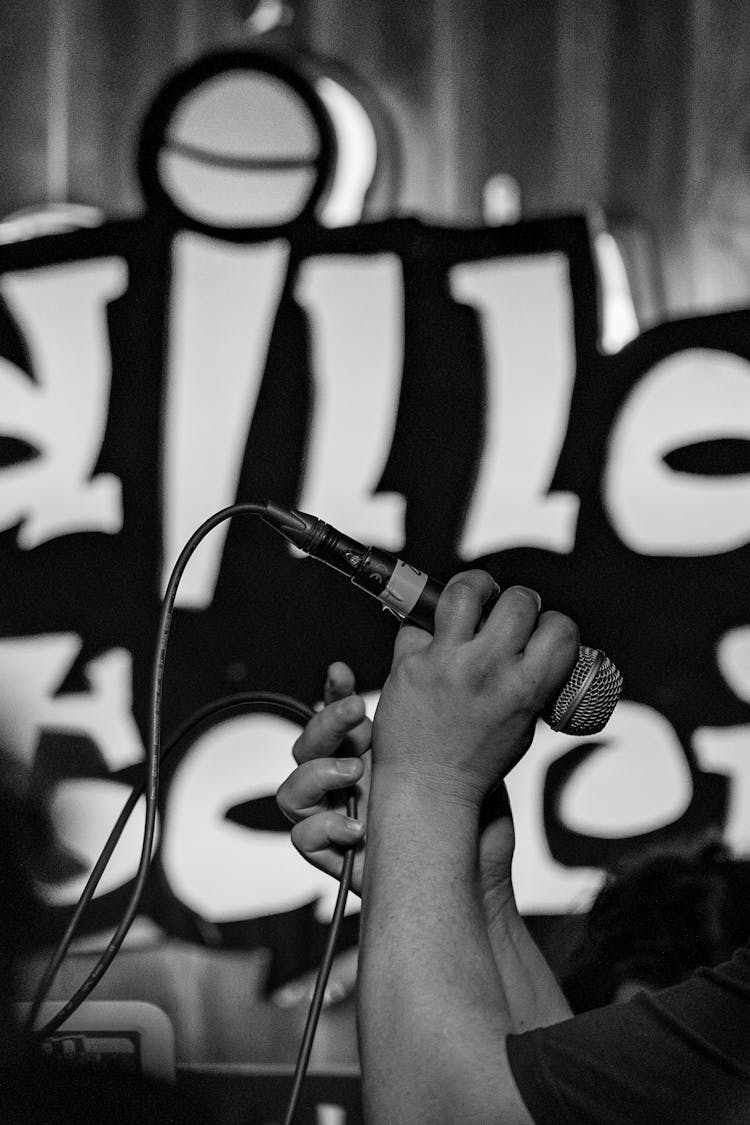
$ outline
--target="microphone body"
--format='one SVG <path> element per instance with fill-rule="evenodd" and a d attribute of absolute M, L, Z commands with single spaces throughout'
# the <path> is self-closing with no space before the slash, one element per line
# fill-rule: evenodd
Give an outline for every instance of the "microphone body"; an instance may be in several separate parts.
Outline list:
<path fill-rule="evenodd" d="M 269 501 L 261 514 L 263 519 L 293 545 L 348 577 L 353 584 L 378 599 L 384 609 L 431 632 L 434 628 L 434 613 L 443 585 L 419 569 L 380 549 L 366 546 L 350 538 L 318 518 L 294 509 L 287 509 Z M 579 649 L 579 659 L 568 681 L 542 717 L 553 729 L 578 736 L 598 733 L 608 721 L 620 696 L 622 681 L 621 673 L 603 652 L 582 645 Z M 482 621 L 488 615 L 494 603 L 484 606 Z"/>

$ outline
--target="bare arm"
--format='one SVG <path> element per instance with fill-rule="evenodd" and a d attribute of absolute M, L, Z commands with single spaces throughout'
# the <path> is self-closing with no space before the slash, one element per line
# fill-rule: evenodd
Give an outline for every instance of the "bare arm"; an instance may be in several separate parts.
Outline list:
<path fill-rule="evenodd" d="M 489 899 L 486 914 L 477 858 L 480 803 L 498 776 L 504 776 L 529 746 L 537 714 L 568 673 L 577 655 L 577 633 L 567 618 L 545 613 L 537 624 L 538 602 L 532 592 L 517 588 L 504 593 L 480 633 L 474 636 L 482 602 L 491 592 L 489 577 L 475 571 L 448 586 L 438 608 L 434 639 L 412 628 L 403 629 L 376 717 L 373 742 L 373 771 L 364 880 L 360 975 L 360 1038 L 365 1106 L 369 1122 L 433 1123 L 463 1121 L 527 1125 L 531 1120 L 514 1083 L 504 1050 L 508 1033 L 561 1019 L 568 1013 L 558 989 L 516 912 L 512 897 Z"/>
<path fill-rule="evenodd" d="M 366 860 L 359 975 L 359 1020 L 364 1102 L 368 1121 L 375 1125 L 398 1121 L 410 1125 L 459 1121 L 525 1123 L 530 1121 L 511 1076 L 504 1050 L 505 1036 L 515 1028 L 510 999 L 495 961 L 481 905 L 472 839 L 476 819 L 470 808 L 442 807 L 400 787 L 379 786 L 376 773 L 372 807 Z"/>
<path fill-rule="evenodd" d="M 479 845 L 480 865 L 480 880 L 485 917 L 494 960 L 504 980 L 509 1003 L 514 1015 L 514 1030 L 545 1026 L 570 1017 L 572 1012 L 555 976 L 530 934 L 517 908 L 511 877 L 511 863 L 514 847 L 513 822 L 506 796 L 498 815 L 481 832 Z"/>

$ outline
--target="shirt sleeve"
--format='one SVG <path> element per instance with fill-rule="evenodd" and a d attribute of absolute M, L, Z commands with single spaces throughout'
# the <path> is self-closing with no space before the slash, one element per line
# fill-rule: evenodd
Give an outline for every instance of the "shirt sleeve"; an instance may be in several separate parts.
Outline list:
<path fill-rule="evenodd" d="M 750 946 L 745 946 L 727 963 L 715 969 L 701 969 L 686 982 L 653 994 L 641 993 L 628 1002 L 588 1012 L 558 1024 L 508 1037 L 507 1050 L 513 1075 L 528 1110 L 537 1125 L 651 1125 L 655 1122 L 685 1125 L 746 1125 L 750 1120 Z"/>

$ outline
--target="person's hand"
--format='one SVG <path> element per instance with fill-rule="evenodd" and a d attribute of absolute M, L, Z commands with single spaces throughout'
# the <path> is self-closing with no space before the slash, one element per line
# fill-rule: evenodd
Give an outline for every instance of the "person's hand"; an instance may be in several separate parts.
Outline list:
<path fill-rule="evenodd" d="M 355 692 L 355 676 L 346 664 L 338 662 L 329 666 L 324 693 L 324 707 L 314 715 L 294 744 L 293 753 L 297 767 L 278 789 L 276 798 L 279 808 L 294 825 L 291 832 L 292 843 L 308 862 L 336 878 L 341 876 L 344 850 L 351 845 L 360 846 L 353 870 L 351 889 L 359 894 L 361 890 L 364 855 L 363 845 L 369 796 L 371 724 L 365 713 L 364 701 Z M 353 786 L 357 795 L 359 815 L 354 823 L 346 814 L 346 790 Z"/>
<path fill-rule="evenodd" d="M 538 593 L 522 585 L 507 588 L 497 597 L 498 588 L 489 573 L 475 569 L 456 576 L 444 588 L 436 608 L 433 635 L 410 625 L 402 626 L 395 644 L 393 663 L 376 711 L 373 733 L 374 770 L 380 779 L 430 799 L 456 801 L 478 807 L 497 781 L 507 775 L 532 742 L 537 717 L 565 683 L 578 657 L 578 629 L 568 617 L 553 611 L 542 612 Z M 478 633 L 483 604 L 498 597 Z"/>
<path fill-rule="evenodd" d="M 515 846 L 515 835 L 512 811 L 505 781 L 500 781 L 485 797 L 482 803 L 479 816 L 479 835 L 478 850 L 480 886 L 485 912 L 489 924 L 504 905 L 515 900 L 512 878 L 512 863 Z"/>
<path fill-rule="evenodd" d="M 461 588 L 448 594 L 449 601 L 457 594 L 457 611 L 469 614 L 465 640 L 454 672 L 477 677 L 477 693 L 483 700 L 481 714 L 488 710 L 503 728 L 505 711 L 497 718 L 498 703 L 512 716 L 499 735 L 489 738 L 492 780 L 485 785 L 480 827 L 479 860 L 484 899 L 509 886 L 514 842 L 513 823 L 504 785 L 496 785 L 530 744 L 537 714 L 563 684 L 578 656 L 578 633 L 574 624 L 560 614 L 548 612 L 538 617 L 538 594 L 517 586 L 505 592 L 482 629 L 501 630 L 521 618 L 517 636 L 527 629 L 530 651 L 527 663 L 523 664 L 526 646 L 514 653 L 511 632 L 500 663 L 513 681 L 493 696 L 495 678 L 501 674 L 500 666 L 481 668 L 496 641 L 477 650 L 470 648 L 483 603 L 497 594 L 497 586 L 486 572 L 472 571 L 453 580 Z M 313 717 L 293 747 L 298 766 L 279 788 L 276 802 L 293 825 L 291 840 L 307 861 L 338 879 L 343 863 L 343 848 L 359 844 L 351 888 L 361 893 L 371 765 L 371 728 L 362 699 L 354 694 L 355 678 L 346 664 L 336 663 L 330 666 L 322 710 Z M 432 723 L 445 704 L 448 715 L 435 740 L 455 738 L 462 749 L 473 746 L 478 732 L 468 696 L 457 682 L 450 690 L 459 694 L 456 712 L 446 696 L 429 719 Z M 431 643 L 430 635 L 412 626 L 402 626 L 394 654 L 394 667 L 403 656 L 419 656 Z M 410 771 L 415 763 L 410 757 L 409 707 L 424 708 L 426 700 L 417 694 L 406 702 L 404 741 L 398 751 Z M 358 796 L 358 823 L 352 824 L 346 816 L 344 791 L 354 783 Z M 450 664 L 450 646 L 444 641 L 446 662 Z M 387 688 L 394 688 L 394 669 Z"/>
<path fill-rule="evenodd" d="M 354 867 L 352 890 L 361 894 L 361 887 L 371 763 L 371 724 L 365 717 L 361 698 L 353 694 L 355 685 L 353 673 L 344 663 L 334 663 L 329 669 L 324 695 L 325 707 L 312 718 L 296 742 L 293 751 L 298 766 L 277 790 L 277 804 L 294 826 L 290 835 L 294 844 L 307 861 L 337 878 L 341 875 L 343 849 L 352 844 L 361 846 Z M 501 782 L 487 797 L 481 810 L 479 863 L 483 892 L 487 898 L 509 883 L 514 843 L 513 821 L 505 787 Z M 343 792 L 352 782 L 356 783 L 358 802 L 358 823 L 353 827 L 345 812 Z M 342 751 L 353 751 L 354 757 L 336 757 Z"/>

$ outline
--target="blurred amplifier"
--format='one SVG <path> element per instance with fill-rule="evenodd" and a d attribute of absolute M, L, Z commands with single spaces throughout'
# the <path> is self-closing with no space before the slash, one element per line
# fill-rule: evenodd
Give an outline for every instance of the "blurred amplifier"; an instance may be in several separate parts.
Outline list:
<path fill-rule="evenodd" d="M 173 1082 L 175 1078 L 175 1038 L 171 1021 L 162 1009 L 150 1003 L 137 1001 L 86 1001 L 57 1029 L 42 1041 L 42 1050 L 47 1055 L 73 1065 L 78 1065 L 100 1070 L 140 1074 Z M 41 1006 L 37 1026 L 43 1026 L 53 1018 L 62 1007 L 63 1003 L 47 1002 Z M 19 1003 L 14 1006 L 21 1022 L 26 1018 L 31 1004 Z"/>

